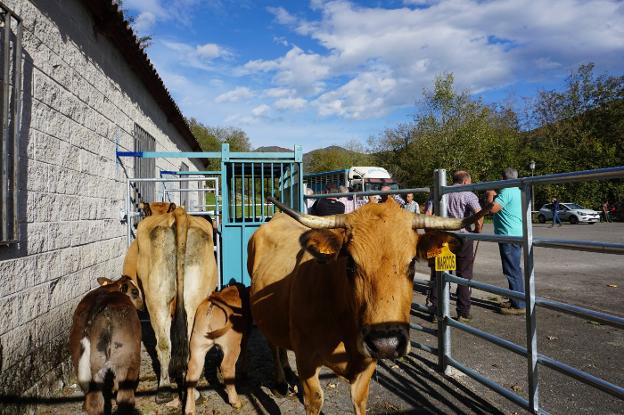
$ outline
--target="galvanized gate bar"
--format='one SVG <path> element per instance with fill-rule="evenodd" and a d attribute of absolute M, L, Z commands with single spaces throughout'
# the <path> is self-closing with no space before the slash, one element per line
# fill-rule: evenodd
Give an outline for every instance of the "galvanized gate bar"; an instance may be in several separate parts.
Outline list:
<path fill-rule="evenodd" d="M 524 275 L 524 287 L 526 298 L 526 317 L 525 321 L 526 325 L 527 359 L 529 398 L 530 409 L 534 413 L 539 412 L 539 388 L 538 373 L 537 350 L 537 331 L 535 301 L 535 284 L 534 263 L 533 240 L 532 213 L 532 184 L 524 184 L 521 190 L 521 200 L 523 212 L 523 218 L 522 222 L 524 239 L 523 243 Z"/>
<path fill-rule="evenodd" d="M 413 342 L 415 341 L 410 341 L 410 345 L 414 348 L 417 348 L 435 355 L 438 355 L 438 349 L 421 343 Z"/>
<path fill-rule="evenodd" d="M 507 389 L 476 371 L 463 365 L 452 357 L 448 357 L 448 364 L 459 370 L 470 377 L 476 380 L 485 386 L 493 390 L 509 400 L 526 409 L 529 409 L 529 402 L 524 398 Z"/>
<path fill-rule="evenodd" d="M 557 301 L 538 297 L 535 300 L 537 305 L 556 311 L 594 321 L 604 324 L 612 326 L 617 328 L 624 329 L 624 318 L 616 316 L 606 313 L 589 309 L 574 305 L 562 303 Z"/>
<path fill-rule="evenodd" d="M 516 179 L 475 183 L 464 185 L 448 186 L 443 189 L 443 194 L 466 191 L 479 191 L 508 188 L 513 187 L 521 187 L 525 184 L 559 184 L 563 183 L 585 181 L 597 179 L 601 180 L 608 179 L 620 178 L 624 177 L 624 166 L 613 167 L 590 170 L 536 176 L 524 177 Z"/>
<path fill-rule="evenodd" d="M 537 238 L 532 241 L 535 246 L 547 248 L 562 249 L 582 251 L 599 253 L 624 255 L 624 244 L 589 241 L 561 240 L 559 239 L 547 239 Z"/>
<path fill-rule="evenodd" d="M 568 240 L 544 238 L 533 238 L 533 247 L 573 250 L 599 253 L 624 255 L 624 244 L 620 243 L 613 243 L 594 241 L 588 241 Z M 509 242 L 522 243 L 524 238 L 520 237 L 503 235 L 479 234 L 471 233 L 451 232 L 455 236 L 461 239 L 490 242 Z"/>
<path fill-rule="evenodd" d="M 452 319 L 451 318 L 448 322 L 449 325 L 487 341 L 492 343 L 500 347 L 504 348 L 524 357 L 526 357 L 527 353 L 527 349 L 526 348 L 506 339 L 500 337 L 483 331 L 466 324 L 464 324 Z"/>
<path fill-rule="evenodd" d="M 440 216 L 446 216 L 444 194 L 455 192 L 521 187 L 523 216 L 523 237 L 516 237 L 454 233 L 457 237 L 470 240 L 479 240 L 495 242 L 511 242 L 523 244 L 525 294 L 457 277 L 447 273 L 437 273 L 439 296 L 438 310 L 442 309 L 442 321 L 438 321 L 440 350 L 438 355 L 441 369 L 445 370 L 447 364 L 453 366 L 533 413 L 544 413 L 539 406 L 539 391 L 538 364 L 542 364 L 624 400 L 624 388 L 577 369 L 551 358 L 541 355 L 537 351 L 536 320 L 535 313 L 537 305 L 557 311 L 603 323 L 619 328 L 623 328 L 624 318 L 568 304 L 542 298 L 535 296 L 534 253 L 534 246 L 612 254 L 624 254 L 624 244 L 620 244 L 586 241 L 575 241 L 548 239 L 533 239 L 532 230 L 532 184 L 559 183 L 624 177 L 624 166 L 610 168 L 566 173 L 466 185 L 446 186 L 446 172 L 442 169 L 434 171 L 434 203 Z M 504 339 L 449 319 L 448 313 L 449 301 L 447 282 L 453 282 L 513 298 L 525 299 L 527 305 L 525 318 L 527 346 L 526 348 Z M 529 400 L 522 398 L 455 360 L 450 355 L 449 333 L 442 329 L 454 327 L 477 336 L 514 352 L 527 357 L 527 365 L 529 389 Z"/>
<path fill-rule="evenodd" d="M 306 199 L 317 199 L 330 197 L 334 197 L 339 198 L 339 197 L 356 196 L 387 195 L 399 194 L 416 193 L 429 193 L 431 188 L 425 187 L 417 188 L 400 189 L 385 191 L 365 191 L 355 192 L 333 193 L 328 193 L 308 195 L 305 196 Z"/>
<path fill-rule="evenodd" d="M 507 297 L 523 300 L 525 299 L 524 293 L 519 292 L 496 286 L 472 280 L 465 279 L 448 273 L 444 271 L 444 278 L 446 282 L 453 282 L 458 284 L 467 286 L 478 289 L 482 291 L 488 292 L 502 296 Z"/>
<path fill-rule="evenodd" d="M 597 388 L 617 398 L 624 400 L 624 388 L 609 382 L 556 360 L 540 354 L 538 358 L 539 363 L 561 373 L 572 377 L 586 384 Z"/>

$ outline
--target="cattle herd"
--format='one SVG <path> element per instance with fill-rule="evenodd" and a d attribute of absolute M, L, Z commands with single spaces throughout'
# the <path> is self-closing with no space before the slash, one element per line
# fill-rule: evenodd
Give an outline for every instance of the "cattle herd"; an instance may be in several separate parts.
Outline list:
<path fill-rule="evenodd" d="M 236 284 L 215 292 L 218 278 L 211 221 L 189 215 L 181 208 L 169 203 L 151 203 L 143 208 L 146 217 L 138 224 L 136 239 L 128 249 L 121 278 L 115 281 L 99 277 L 100 287 L 85 296 L 75 311 L 70 336 L 70 350 L 78 381 L 85 394 L 84 410 L 90 414 L 105 413 L 107 393 L 115 392 L 119 412 L 134 411 L 134 393 L 139 382 L 141 327 L 136 310 L 146 306 L 156 339 L 156 351 L 160 367 L 157 403 L 170 402 L 179 391 L 185 415 L 195 413 L 196 386 L 202 372 L 206 353 L 216 344 L 223 352 L 221 370 L 229 402 L 235 409 L 242 406 L 235 388 L 235 365 L 240 355 L 245 361 L 247 337 L 253 322 L 268 341 L 273 355 L 277 390 L 286 393 L 301 385 L 306 414 L 319 414 L 322 408 L 323 394 L 319 381 L 319 369 L 325 365 L 350 383 L 353 407 L 356 414 L 365 414 L 370 381 L 378 359 L 395 359 L 410 352 L 409 323 L 412 294 L 413 262 L 454 238 L 444 230 L 460 229 L 484 216 L 486 209 L 464 220 L 414 214 L 401 209 L 390 197 L 385 203 L 366 205 L 349 214 L 321 217 L 302 214 L 270 198 L 282 210 L 255 232 L 248 244 L 248 269 L 251 279 L 251 288 Z M 298 380 L 289 366 L 286 350 L 294 351 Z M 178 386 L 177 391 L 171 387 L 172 377 Z"/>

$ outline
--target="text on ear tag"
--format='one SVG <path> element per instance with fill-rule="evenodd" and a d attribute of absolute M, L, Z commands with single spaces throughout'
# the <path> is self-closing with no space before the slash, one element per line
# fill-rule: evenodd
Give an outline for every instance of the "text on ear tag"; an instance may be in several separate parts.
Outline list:
<path fill-rule="evenodd" d="M 440 251 L 441 251 L 435 258 L 435 271 L 452 271 L 456 270 L 456 256 L 449 250 L 448 243 L 444 243 Z"/>

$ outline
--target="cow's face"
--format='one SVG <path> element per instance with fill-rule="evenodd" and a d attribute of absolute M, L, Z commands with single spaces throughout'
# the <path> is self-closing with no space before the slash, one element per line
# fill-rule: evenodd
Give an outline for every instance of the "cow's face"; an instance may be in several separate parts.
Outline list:
<path fill-rule="evenodd" d="M 451 238 L 448 234 L 437 232 L 419 234 L 412 228 L 413 214 L 401 209 L 397 203 L 390 198 L 384 203 L 366 205 L 345 217 L 346 226 L 342 229 L 324 229 L 307 231 L 301 238 L 302 245 L 320 261 L 333 261 L 340 270 L 340 278 L 345 278 L 349 287 L 351 305 L 359 332 L 358 347 L 363 354 L 375 358 L 397 358 L 409 352 L 409 327 L 413 288 L 414 261 L 418 258 L 425 258 L 427 250 L 440 246 Z"/>
<path fill-rule="evenodd" d="M 144 216 L 160 215 L 161 214 L 169 213 L 174 211 L 176 207 L 175 203 L 161 202 L 157 202 L 145 203 L 141 202 L 138 207 L 142 211 Z"/>
<path fill-rule="evenodd" d="M 105 287 L 111 291 L 120 291 L 129 297 L 136 309 L 143 310 L 144 306 L 144 300 L 141 291 L 134 280 L 127 276 L 123 276 L 119 279 L 114 281 L 104 277 L 96 278 L 101 287 Z"/>

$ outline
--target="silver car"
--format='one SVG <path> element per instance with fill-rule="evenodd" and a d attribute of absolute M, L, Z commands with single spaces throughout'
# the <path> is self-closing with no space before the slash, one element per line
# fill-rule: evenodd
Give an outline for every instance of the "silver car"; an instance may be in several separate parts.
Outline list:
<path fill-rule="evenodd" d="M 568 221 L 572 224 L 582 223 L 587 223 L 592 224 L 600 221 L 600 213 L 594 210 L 584 208 L 577 204 L 573 203 L 559 203 L 559 216 L 562 221 Z M 552 220 L 552 204 L 549 203 L 542 206 L 538 213 L 538 221 L 541 223 Z"/>

